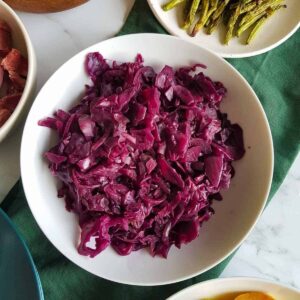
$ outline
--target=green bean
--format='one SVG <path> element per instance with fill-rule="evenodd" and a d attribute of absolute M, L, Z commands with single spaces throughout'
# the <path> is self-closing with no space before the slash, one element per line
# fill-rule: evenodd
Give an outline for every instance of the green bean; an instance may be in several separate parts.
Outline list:
<path fill-rule="evenodd" d="M 204 27 L 208 27 L 212 20 L 211 18 L 208 18 L 204 26 Z"/>
<path fill-rule="evenodd" d="M 217 9 L 219 0 L 211 0 L 209 11 L 208 11 L 206 20 L 205 21 L 204 26 L 208 26 L 210 21 L 210 18 L 215 11 Z"/>
<path fill-rule="evenodd" d="M 235 3 L 230 5 L 230 9 L 235 9 L 239 4 L 240 3 Z M 253 1 L 254 0 L 243 0 L 242 3 L 243 1 L 243 5 L 245 5 Z"/>
<path fill-rule="evenodd" d="M 257 5 L 257 3 L 255 2 L 252 2 L 248 3 L 249 4 L 243 6 L 241 10 L 241 13 L 245 13 L 250 11 L 254 9 Z"/>
<path fill-rule="evenodd" d="M 258 4 L 258 3 L 260 3 L 255 0 L 244 0 L 242 4 L 241 13 L 241 14 L 244 13 L 248 12 L 255 8 Z M 235 9 L 238 5 L 238 3 L 233 3 L 235 4 L 230 5 L 230 9 Z"/>
<path fill-rule="evenodd" d="M 211 33 L 215 30 L 222 19 L 222 18 L 220 15 L 217 19 L 211 20 L 208 26 L 207 27 L 207 34 L 210 34 L 208 35 L 213 34 Z"/>
<path fill-rule="evenodd" d="M 186 19 L 184 24 L 183 27 L 185 29 L 189 28 L 194 21 L 196 12 L 197 12 L 199 5 L 201 0 L 193 0 L 189 11 L 187 19 Z"/>
<path fill-rule="evenodd" d="M 187 16 L 189 13 L 190 8 L 192 3 L 192 0 L 186 0 L 184 5 L 184 9 L 183 10 L 185 15 Z"/>
<path fill-rule="evenodd" d="M 206 22 L 208 13 L 209 5 L 209 0 L 203 0 L 201 8 L 199 20 L 198 21 L 194 27 L 191 34 L 193 36 L 195 36 L 200 30 L 204 25 Z"/>
<path fill-rule="evenodd" d="M 231 0 L 223 0 L 225 1 L 221 1 L 218 6 L 216 10 L 214 12 L 212 16 L 212 20 L 215 20 L 219 18 L 225 9 L 225 8 L 229 2 Z"/>
<path fill-rule="evenodd" d="M 205 26 L 207 34 L 211 34 L 217 27 L 221 20 L 227 29 L 224 42 L 227 46 L 234 35 L 240 37 L 241 34 L 251 27 L 250 33 L 246 41 L 247 45 L 251 42 L 259 30 L 270 16 L 274 14 L 274 12 L 285 5 L 282 5 L 283 0 L 165 0 L 168 2 L 162 6 L 164 11 L 168 11 L 181 4 L 184 4 L 183 12 L 183 19 L 184 21 L 181 27 L 188 30 L 191 36 L 194 36 Z M 197 22 L 194 21 L 197 17 Z"/>
<path fill-rule="evenodd" d="M 281 8 L 287 8 L 287 5 L 285 4 L 279 4 L 281 3 L 277 4 L 279 3 L 272 5 L 271 4 L 270 8 L 276 11 L 277 10 Z M 280 0 L 282 1 L 284 0 Z"/>
<path fill-rule="evenodd" d="M 162 6 L 164 7 L 162 7 L 164 11 L 167 11 L 172 9 L 178 5 L 185 1 L 186 0 L 172 0 L 170 1 L 164 5 Z"/>
<path fill-rule="evenodd" d="M 225 9 L 224 13 L 222 15 L 222 21 L 226 28 L 228 27 L 229 20 L 233 12 L 232 10 L 227 10 Z"/>
<path fill-rule="evenodd" d="M 209 20 L 212 15 L 216 10 L 217 9 L 219 0 L 211 0 L 211 6 L 208 11 L 207 15 L 205 19 L 204 24 L 206 24 L 208 20 Z"/>
<path fill-rule="evenodd" d="M 237 37 L 240 37 L 241 34 L 257 21 L 266 13 L 264 12 L 260 14 L 252 18 L 252 19 L 245 23 L 237 29 Z"/>
<path fill-rule="evenodd" d="M 251 31 L 246 41 L 246 44 L 249 44 L 253 39 L 257 33 L 259 29 L 260 29 L 267 19 L 267 17 L 265 14 L 261 19 L 257 21 L 257 22 Z"/>
<path fill-rule="evenodd" d="M 260 5 L 255 8 L 247 13 L 242 19 L 240 25 L 242 25 L 251 20 L 251 18 L 260 14 L 264 12 L 268 8 L 275 5 L 279 4 L 284 0 L 267 0 Z"/>
<path fill-rule="evenodd" d="M 213 8 L 214 7 L 216 7 L 216 9 L 219 1 L 220 0 L 209 0 L 209 10 Z"/>
<path fill-rule="evenodd" d="M 229 41 L 232 37 L 233 35 L 233 31 L 238 18 L 240 14 L 241 10 L 242 1 L 239 1 L 238 5 L 235 9 L 233 13 L 231 15 L 229 19 L 228 25 L 228 29 L 226 33 L 225 40 L 224 44 L 228 45 Z"/>
<path fill-rule="evenodd" d="M 257 22 L 254 26 L 249 35 L 246 41 L 246 44 L 249 44 L 254 38 L 259 30 L 267 20 L 270 17 L 278 10 L 283 7 L 287 7 L 284 5 L 279 5 L 271 9 L 269 9 L 267 10 L 265 15 L 260 19 Z"/>
<path fill-rule="evenodd" d="M 184 23 L 187 22 L 190 8 L 192 3 L 192 0 L 186 0 L 184 4 L 183 13 L 183 17 Z M 184 26 L 185 25 L 180 26 L 183 28 Z"/>

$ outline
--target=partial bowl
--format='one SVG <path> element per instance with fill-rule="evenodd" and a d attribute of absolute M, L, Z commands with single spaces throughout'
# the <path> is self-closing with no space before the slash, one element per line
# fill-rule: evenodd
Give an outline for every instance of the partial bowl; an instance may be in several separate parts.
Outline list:
<path fill-rule="evenodd" d="M 24 188 L 28 203 L 37 222 L 44 233 L 57 249 L 72 261 L 84 269 L 98 276 L 117 282 L 136 285 L 161 285 L 181 281 L 207 271 L 223 260 L 238 247 L 247 236 L 255 224 L 265 205 L 271 185 L 273 169 L 273 150 L 271 133 L 265 113 L 253 90 L 243 77 L 225 60 L 205 49 L 175 37 L 156 34 L 135 34 L 115 38 L 101 42 L 81 52 L 64 64 L 49 80 L 40 91 L 29 113 L 24 130 L 21 147 L 21 171 Z M 122 62 L 133 61 L 138 53 L 143 55 L 146 65 L 151 65 L 158 71 L 166 64 L 173 67 L 188 66 L 197 62 L 207 65 L 205 73 L 214 80 L 222 82 L 228 90 L 228 94 L 221 109 L 228 114 L 231 121 L 240 124 L 243 129 L 246 151 L 244 158 L 234 164 L 236 174 L 228 191 L 223 191 L 224 200 L 214 204 L 215 214 L 208 223 L 203 224 L 199 238 L 180 249 L 172 248 L 167 259 L 151 257 L 147 250 L 141 250 L 124 257 L 120 256 L 110 247 L 93 259 L 78 254 L 77 245 L 79 234 L 78 220 L 75 215 L 66 211 L 64 200 L 57 198 L 57 183 L 51 175 L 47 163 L 43 158 L 43 153 L 55 144 L 55 134 L 48 129 L 37 125 L 40 119 L 52 115 L 54 111 L 60 108 L 68 110 L 77 102 L 84 91 L 84 85 L 90 82 L 84 70 L 84 61 L 87 54 L 98 50 L 105 58 Z"/>
<path fill-rule="evenodd" d="M 36 58 L 33 46 L 28 33 L 24 25 L 18 16 L 7 4 L 0 0 L 0 18 L 8 23 L 12 30 L 13 47 L 18 49 L 28 60 L 28 74 L 25 87 L 21 98 L 18 104 L 13 113 L 0 129 L 0 143 L 12 132 L 27 114 L 32 103 L 35 91 L 36 81 Z"/>
<path fill-rule="evenodd" d="M 41 282 L 33 260 L 29 251 L 23 239 L 8 216 L 0 209 L 0 243 L 1 247 L 0 256 L 0 291 L 1 299 L 14 299 L 16 300 L 21 299 L 40 300 L 44 300 L 43 292 Z"/>
<path fill-rule="evenodd" d="M 216 297 L 232 293 L 247 292 L 254 291 L 258 292 L 262 292 L 272 297 L 277 300 L 296 300 L 300 299 L 300 291 L 290 287 L 282 285 L 278 283 L 263 279 L 255 278 L 239 277 L 234 278 L 224 278 L 211 280 L 199 283 L 189 287 L 175 294 L 166 300 L 190 300 L 213 299 Z"/>
<path fill-rule="evenodd" d="M 168 2 L 170 0 L 148 0 L 148 3 L 154 15 L 164 28 L 171 34 L 190 41 L 207 49 L 223 57 L 230 58 L 238 58 L 254 56 L 267 52 L 280 45 L 284 42 L 296 32 L 300 25 L 300 1 L 290 0 L 285 0 L 284 3 L 288 8 L 280 10 L 265 23 L 255 38 L 249 45 L 244 45 L 249 31 L 247 31 L 238 38 L 234 38 L 230 40 L 229 45 L 224 45 L 223 42 L 225 35 L 225 26 L 219 26 L 211 35 L 205 34 L 202 29 L 195 37 L 191 37 L 187 32 L 180 27 L 180 24 L 183 24 L 183 18 L 182 14 L 183 6 L 182 4 L 176 8 L 166 12 L 162 10 L 162 5 Z"/>
<path fill-rule="evenodd" d="M 67 0 L 69 1 L 63 0 L 49 1 L 33 0 L 29 0 L 25 1 L 21 0 L 5 0 L 10 6 L 17 10 L 36 13 L 43 13 L 56 12 L 65 10 L 73 8 L 87 2 L 89 0 Z"/>

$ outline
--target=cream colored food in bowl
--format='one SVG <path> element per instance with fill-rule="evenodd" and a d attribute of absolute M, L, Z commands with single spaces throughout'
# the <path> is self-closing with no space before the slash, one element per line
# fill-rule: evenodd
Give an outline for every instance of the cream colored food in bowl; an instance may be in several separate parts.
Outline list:
<path fill-rule="evenodd" d="M 237 277 L 235 278 L 221 278 L 202 282 L 189 287 L 180 291 L 167 299 L 168 300 L 243 300 L 268 300 L 272 299 L 277 300 L 300 300 L 300 291 L 278 283 L 258 278 Z M 244 295 L 243 297 L 239 296 L 237 298 L 229 296 L 240 294 Z M 250 297 L 249 292 L 258 292 L 253 294 Z M 266 296 L 263 298 L 262 294 Z M 246 291 L 248 292 L 248 296 L 247 295 Z"/>

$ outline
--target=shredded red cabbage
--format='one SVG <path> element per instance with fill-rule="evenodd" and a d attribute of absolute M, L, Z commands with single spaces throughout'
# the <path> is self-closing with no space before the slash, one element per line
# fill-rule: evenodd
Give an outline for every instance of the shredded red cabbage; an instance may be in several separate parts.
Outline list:
<path fill-rule="evenodd" d="M 174 69 L 166 65 L 158 74 L 149 66 L 144 66 L 142 56 L 138 55 L 134 63 L 108 63 L 100 53 L 89 53 L 86 58 L 85 68 L 93 84 L 86 86 L 86 92 L 80 103 L 67 112 L 59 110 L 51 117 L 40 121 L 39 125 L 56 130 L 59 140 L 57 144 L 45 154 L 52 173 L 63 183 L 57 195 L 65 199 L 67 209 L 78 215 L 81 229 L 81 237 L 78 249 L 80 254 L 94 257 L 110 245 L 121 255 L 127 255 L 134 251 L 147 247 L 152 255 L 167 257 L 170 248 L 173 244 L 179 248 L 198 237 L 201 224 L 209 219 L 214 212 L 212 205 L 213 200 L 221 200 L 220 190 L 228 188 L 234 172 L 231 162 L 240 159 L 244 155 L 243 134 L 239 125 L 230 123 L 225 114 L 220 112 L 219 106 L 227 91 L 222 83 L 213 81 L 199 70 L 203 65 Z"/>

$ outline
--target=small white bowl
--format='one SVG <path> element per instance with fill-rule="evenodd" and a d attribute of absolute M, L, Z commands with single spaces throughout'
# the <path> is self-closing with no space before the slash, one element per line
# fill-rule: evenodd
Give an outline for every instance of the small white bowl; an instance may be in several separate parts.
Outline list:
<path fill-rule="evenodd" d="M 194 300 L 209 299 L 229 293 L 242 292 L 254 291 L 266 293 L 272 297 L 277 300 L 300 300 L 300 291 L 274 282 L 262 279 L 255 278 L 239 277 L 234 278 L 228 278 L 216 279 L 203 282 L 196 284 L 185 289 L 175 294 L 166 300 Z"/>
<path fill-rule="evenodd" d="M 223 260 L 241 244 L 255 224 L 264 207 L 271 186 L 273 167 L 273 153 L 271 132 L 263 109 L 253 90 L 243 77 L 226 61 L 207 50 L 175 37 L 158 34 L 134 34 L 114 38 L 95 45 L 83 51 L 64 64 L 48 81 L 41 90 L 34 103 L 28 116 L 23 133 L 21 148 L 21 170 L 23 185 L 29 206 L 38 224 L 48 238 L 65 256 L 84 269 L 98 276 L 117 282 L 136 285 L 158 285 L 176 282 L 195 276 L 208 270 Z M 223 82 L 229 92 L 221 109 L 228 114 L 231 121 L 239 124 L 243 127 L 246 153 L 242 159 L 234 164 L 236 174 L 228 191 L 222 192 L 224 200 L 213 204 L 216 213 L 209 222 L 203 224 L 199 238 L 179 249 L 172 247 L 167 259 L 151 257 L 147 250 L 141 250 L 124 257 L 119 255 L 110 247 L 93 259 L 79 255 L 76 248 L 79 235 L 78 221 L 75 215 L 66 211 L 64 201 L 57 198 L 57 182 L 51 175 L 46 162 L 43 158 L 43 153 L 55 143 L 56 137 L 51 130 L 37 125 L 39 120 L 52 114 L 57 108 L 70 109 L 78 100 L 84 89 L 84 85 L 89 82 L 84 70 L 85 54 L 99 50 L 105 58 L 125 62 L 132 61 L 139 52 L 143 55 L 146 65 L 151 65 L 158 71 L 166 64 L 175 67 L 191 65 L 197 62 L 207 65 L 206 74 L 215 80 Z"/>
<path fill-rule="evenodd" d="M 8 23 L 11 28 L 12 32 L 13 43 L 13 47 L 21 51 L 21 52 L 28 60 L 28 74 L 25 87 L 21 98 L 16 108 L 13 113 L 10 117 L 3 125 L 0 129 L 0 143 L 4 140 L 7 135 L 13 130 L 27 113 L 29 109 L 32 102 L 35 90 L 36 78 L 36 58 L 33 46 L 29 36 L 22 22 L 15 12 L 5 3 L 2 1 L 0 1 L 0 18 Z"/>

